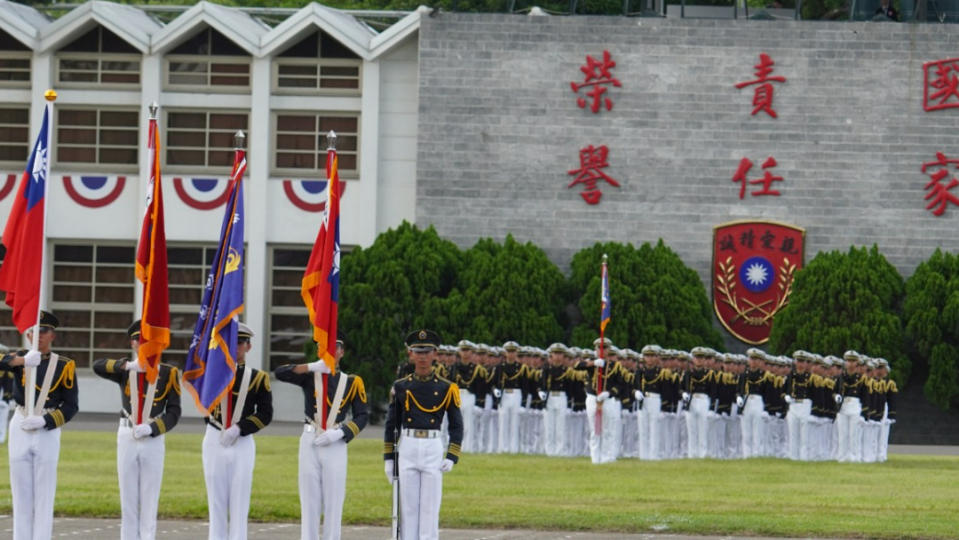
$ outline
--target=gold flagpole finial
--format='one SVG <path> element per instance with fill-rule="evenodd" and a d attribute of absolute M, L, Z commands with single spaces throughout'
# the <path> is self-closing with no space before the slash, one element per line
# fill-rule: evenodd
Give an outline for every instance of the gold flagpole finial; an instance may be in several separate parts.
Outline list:
<path fill-rule="evenodd" d="M 53 102 L 57 99 L 57 95 L 56 91 L 52 89 L 49 89 L 45 91 L 44 95 L 45 99 L 49 102 Z"/>
<path fill-rule="evenodd" d="M 327 146 L 328 146 L 327 150 L 336 150 L 336 141 L 337 137 L 336 133 L 331 129 L 326 135 L 327 141 Z"/>

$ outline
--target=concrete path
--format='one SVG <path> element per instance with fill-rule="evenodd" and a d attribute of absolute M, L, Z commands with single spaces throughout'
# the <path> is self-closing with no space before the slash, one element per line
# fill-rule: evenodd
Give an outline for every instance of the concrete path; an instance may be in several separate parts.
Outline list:
<path fill-rule="evenodd" d="M 511 539 L 534 540 L 748 540 L 801 540 L 783 538 L 716 536 L 693 536 L 662 533 L 631 534 L 615 533 L 575 532 L 523 530 L 484 530 L 440 529 L 440 537 L 444 540 L 506 540 Z M 111 540 L 120 538 L 120 519 L 57 518 L 55 522 L 53 539 Z M 207 536 L 207 523 L 200 521 L 181 521 L 161 520 L 158 524 L 157 537 L 166 540 L 198 540 Z M 249 540 L 299 540 L 299 525 L 292 523 L 251 523 L 248 528 Z M 390 529 L 383 527 L 349 526 L 343 528 L 342 540 L 386 540 L 390 538 Z M 0 515 L 0 536 L 9 538 L 12 533 L 12 518 L 8 515 Z"/>

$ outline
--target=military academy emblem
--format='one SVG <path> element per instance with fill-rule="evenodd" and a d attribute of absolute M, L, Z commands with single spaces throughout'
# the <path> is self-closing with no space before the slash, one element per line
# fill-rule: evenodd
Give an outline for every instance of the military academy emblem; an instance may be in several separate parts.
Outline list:
<path fill-rule="evenodd" d="M 750 344 L 762 344 L 768 340 L 774 316 L 788 303 L 795 275 L 802 266 L 804 258 L 804 229 L 795 226 L 769 221 L 737 221 L 714 226 L 712 278 L 713 303 L 715 312 L 726 329 L 740 340 Z"/>

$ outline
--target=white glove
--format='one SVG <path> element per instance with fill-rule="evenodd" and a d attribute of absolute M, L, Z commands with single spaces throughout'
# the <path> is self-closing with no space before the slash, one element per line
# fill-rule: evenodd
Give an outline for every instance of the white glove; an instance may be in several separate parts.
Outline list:
<path fill-rule="evenodd" d="M 539 391 L 538 394 L 540 400 L 546 400 L 547 398 L 547 393 L 544 391 Z"/>
<path fill-rule="evenodd" d="M 148 424 L 139 424 L 134 427 L 133 432 L 134 438 L 138 439 L 147 437 L 151 436 L 152 432 L 152 427 Z"/>
<path fill-rule="evenodd" d="M 789 395 L 785 395 L 784 397 L 784 401 L 788 404 L 792 404 L 794 401 L 793 397 Z"/>
<path fill-rule="evenodd" d="M 233 425 L 221 432 L 220 441 L 222 446 L 227 447 L 232 446 L 236 441 L 240 435 L 240 430 L 237 425 Z"/>
<path fill-rule="evenodd" d="M 394 462 L 391 458 L 385 461 L 384 471 L 387 478 L 388 482 L 392 484 L 394 478 L 393 476 Z"/>
<path fill-rule="evenodd" d="M 890 426 L 896 423 L 896 419 L 887 419 L 887 420 Z"/>
<path fill-rule="evenodd" d="M 326 446 L 340 440 L 344 437 L 343 431 L 340 429 L 336 429 L 332 430 L 328 430 L 315 437 L 312 444 L 315 446 Z"/>
<path fill-rule="evenodd" d="M 688 402 L 689 401 L 691 396 L 690 395 L 688 392 L 682 392 L 682 399 L 684 402 Z"/>
<path fill-rule="evenodd" d="M 742 408 L 744 404 L 744 399 L 742 396 L 738 396 L 737 395 L 736 400 L 737 407 Z"/>
<path fill-rule="evenodd" d="M 146 371 L 140 365 L 139 361 L 129 360 L 124 364 L 124 369 L 130 372 L 140 373 Z"/>
<path fill-rule="evenodd" d="M 603 359 L 597 359 L 593 361 L 593 365 L 598 368 L 600 368 L 604 367 L 605 363 Z"/>
<path fill-rule="evenodd" d="M 637 402 L 641 402 L 644 400 L 644 396 L 641 390 L 635 390 L 634 393 L 634 397 Z"/>
<path fill-rule="evenodd" d="M 604 391 L 599 394 L 598 394 L 596 398 L 597 402 L 603 402 L 609 398 L 610 396 L 609 392 L 605 391 Z"/>
<path fill-rule="evenodd" d="M 27 367 L 36 367 L 40 364 L 42 357 L 41 353 L 37 350 L 30 350 L 25 354 L 24 359 L 24 365 Z"/>
<path fill-rule="evenodd" d="M 43 428 L 45 425 L 45 419 L 41 416 L 28 416 L 21 421 L 21 428 L 25 431 L 34 431 Z"/>
<path fill-rule="evenodd" d="M 502 395 L 502 390 L 497 388 L 494 388 L 493 390 L 493 394 L 495 398 L 500 398 Z"/>
<path fill-rule="evenodd" d="M 331 372 L 329 367 L 324 361 L 321 360 L 313 362 L 307 364 L 307 367 L 310 372 L 318 372 L 322 374 L 330 374 Z"/>
<path fill-rule="evenodd" d="M 453 469 L 454 463 L 452 460 L 448 459 L 444 459 L 444 460 L 439 470 L 443 473 L 447 473 L 451 471 Z"/>
<path fill-rule="evenodd" d="M 843 400 L 843 397 L 839 394 L 834 394 L 834 399 L 836 403 L 837 404 L 841 404 Z"/>

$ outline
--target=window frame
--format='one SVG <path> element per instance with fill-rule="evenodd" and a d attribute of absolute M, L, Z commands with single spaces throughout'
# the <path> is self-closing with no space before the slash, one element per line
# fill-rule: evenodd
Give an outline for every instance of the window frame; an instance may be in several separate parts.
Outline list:
<path fill-rule="evenodd" d="M 23 141 L 23 145 L 27 159 L 29 159 L 31 149 L 30 132 L 30 110 L 31 108 L 29 103 L 5 103 L 0 105 L 0 109 L 13 110 L 26 110 L 27 114 L 27 122 L 24 124 L 18 124 L 0 123 L 0 131 L 11 128 L 25 128 L 28 137 Z M 15 160 L 11 161 L 6 161 L 0 160 L 0 168 L 9 169 L 19 171 L 24 167 L 26 160 L 19 161 Z M 21 146 L 15 142 L 8 142 L 0 141 L 0 146 L 7 147 L 17 147 Z"/>
<path fill-rule="evenodd" d="M 51 137 L 51 143 L 55 150 L 50 166 L 59 170 L 80 172 L 93 171 L 105 173 L 122 173 L 133 174 L 139 172 L 140 126 L 140 111 L 135 107 L 83 105 L 66 105 L 55 109 L 56 119 Z M 65 161 L 60 158 L 60 149 L 59 132 L 64 126 L 60 121 L 60 114 L 65 111 L 95 111 L 97 115 L 97 122 L 96 129 L 97 139 L 93 146 L 97 159 L 93 162 L 83 162 Z M 104 145 L 100 143 L 101 121 L 101 113 L 111 111 L 133 113 L 137 119 L 137 126 L 128 130 L 135 133 L 134 142 L 130 147 L 117 145 Z M 137 160 L 132 163 L 119 164 L 115 163 L 99 163 L 99 151 L 102 147 L 134 149 Z M 65 143 L 72 147 L 85 148 L 90 146 L 72 143 Z M 117 126 L 111 126 L 112 129 L 125 129 Z M 74 126 L 67 124 L 68 128 Z"/>
<path fill-rule="evenodd" d="M 4 60 L 27 60 L 27 69 L 13 68 L 6 69 L 0 68 L 0 73 L 18 73 L 25 72 L 27 76 L 26 80 L 18 81 L 0 80 L 0 88 L 11 89 L 28 89 L 32 87 L 32 63 L 33 55 L 32 51 L 2 50 Z"/>
<path fill-rule="evenodd" d="M 109 53 L 103 52 L 95 53 L 95 57 L 91 59 L 91 53 L 77 52 L 58 52 L 54 59 L 54 79 L 57 85 L 66 88 L 114 89 L 121 90 L 137 90 L 141 89 L 142 73 L 142 55 L 126 53 Z M 93 60 L 97 62 L 97 68 L 95 72 L 97 76 L 97 82 L 69 81 L 64 81 L 61 77 L 63 70 L 61 64 L 61 60 Z M 103 66 L 105 62 L 133 62 L 138 67 L 135 71 L 138 79 L 136 83 L 106 82 L 102 81 L 104 73 L 135 73 L 123 71 L 105 70 Z"/>
<path fill-rule="evenodd" d="M 271 87 L 273 94 L 280 95 L 340 96 L 361 97 L 363 84 L 363 59 L 357 59 L 286 57 L 273 57 L 271 65 Z M 315 66 L 317 70 L 315 77 L 316 83 L 314 87 L 296 87 L 280 86 L 280 70 L 281 66 Z M 323 67 L 356 67 L 358 71 L 356 79 L 357 83 L 357 89 L 345 88 L 325 88 L 320 85 L 324 79 L 321 73 Z M 347 77 L 328 77 L 326 79 L 344 79 Z M 310 78 L 305 76 L 295 78 Z M 290 77 L 288 74 L 282 77 Z"/>
<path fill-rule="evenodd" d="M 246 135 L 246 141 L 253 140 L 250 128 L 251 111 L 239 109 L 219 109 L 169 108 L 163 110 L 163 121 L 165 137 L 163 149 L 162 162 L 164 171 L 169 173 L 192 174 L 208 174 L 218 176 L 230 175 L 229 166 L 217 165 L 210 165 L 210 152 L 209 137 L 211 133 L 210 122 L 210 115 L 217 114 L 225 114 L 246 115 L 246 128 L 241 128 Z M 171 128 L 169 118 L 171 113 L 195 114 L 200 113 L 207 115 L 203 131 L 205 143 L 203 147 L 204 155 L 204 165 L 172 164 L 168 162 L 168 153 L 172 150 L 197 150 L 201 147 L 190 147 L 170 145 L 169 138 L 172 133 L 187 132 L 195 133 L 200 130 L 192 128 Z M 213 133 L 225 133 L 225 130 L 216 129 Z M 229 148 L 222 148 L 225 150 L 234 151 L 232 144 Z M 232 131 L 230 140 L 235 132 Z M 217 151 L 222 147 L 216 147 Z"/>
<path fill-rule="evenodd" d="M 311 169 L 301 168 L 280 167 L 276 165 L 276 157 L 279 152 L 308 153 L 303 151 L 280 149 L 278 145 L 278 139 L 281 134 L 305 134 L 306 132 L 281 131 L 278 127 L 279 116 L 303 116 L 312 115 L 316 121 L 316 127 L 313 135 L 319 142 L 319 137 L 326 134 L 319 131 L 319 118 L 340 118 L 347 117 L 356 119 L 357 126 L 355 136 L 357 140 L 357 146 L 355 151 L 339 152 L 354 155 L 356 160 L 356 169 L 339 170 L 340 178 L 346 180 L 358 180 L 361 175 L 361 165 L 362 115 L 360 111 L 329 111 L 280 110 L 274 109 L 271 113 L 271 161 L 270 166 L 271 176 L 278 177 L 314 177 L 325 178 L 325 160 L 319 158 L 327 152 L 319 147 L 312 150 L 317 156 L 316 167 Z"/>
<path fill-rule="evenodd" d="M 247 94 L 251 93 L 253 76 L 252 69 L 252 56 L 217 55 L 208 53 L 203 55 L 172 54 L 164 56 L 163 63 L 163 89 L 168 91 L 191 92 L 202 91 L 206 93 L 229 94 Z M 207 63 L 206 83 L 201 85 L 197 84 L 171 83 L 170 78 L 172 72 L 170 68 L 172 62 L 193 63 Z M 211 64 L 221 64 L 246 65 L 248 69 L 245 75 L 248 79 L 248 84 L 244 86 L 238 85 L 213 85 L 210 80 L 214 76 L 211 68 Z M 239 74 L 230 74 L 235 76 Z"/>

